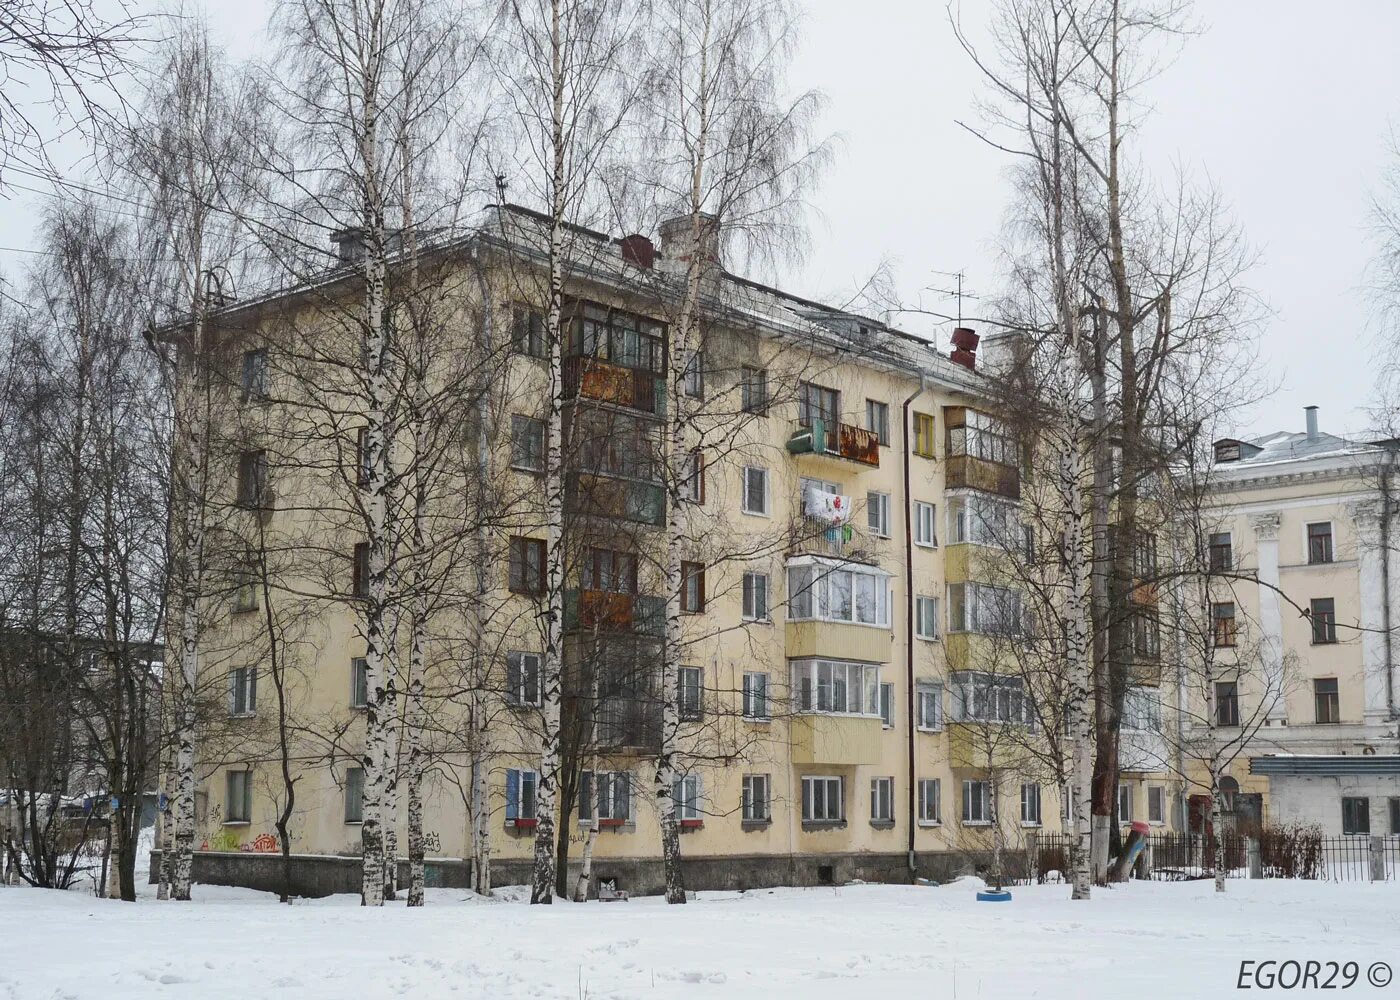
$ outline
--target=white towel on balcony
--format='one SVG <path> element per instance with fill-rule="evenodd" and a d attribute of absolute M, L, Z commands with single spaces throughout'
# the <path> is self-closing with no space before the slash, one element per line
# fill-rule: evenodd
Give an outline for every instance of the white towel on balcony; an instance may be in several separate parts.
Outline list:
<path fill-rule="evenodd" d="M 850 521 L 852 504 L 849 496 L 827 493 L 817 490 L 810 490 L 807 495 L 806 514 L 834 525 L 842 525 Z"/>

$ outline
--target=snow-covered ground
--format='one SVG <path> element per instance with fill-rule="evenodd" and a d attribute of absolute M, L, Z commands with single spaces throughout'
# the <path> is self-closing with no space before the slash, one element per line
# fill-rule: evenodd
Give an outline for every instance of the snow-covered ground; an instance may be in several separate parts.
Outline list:
<path fill-rule="evenodd" d="M 19 1000 L 64 998 L 218 1000 L 225 998 L 509 998 L 732 998 L 979 997 L 1128 998 L 1237 996 L 1241 960 L 1356 961 L 1361 971 L 1351 995 L 1400 995 L 1400 981 L 1381 991 L 1366 983 L 1366 969 L 1383 961 L 1400 973 L 1400 883 L 1231 882 L 1226 896 L 1215 897 L 1211 882 L 1141 883 L 1099 891 L 1091 903 L 1071 903 L 1065 886 L 1018 888 L 1011 904 L 976 903 L 972 879 L 937 888 L 874 885 L 701 894 L 687 906 L 668 907 L 658 898 L 531 908 L 513 888 L 488 901 L 458 890 L 430 890 L 427 908 L 363 911 L 349 895 L 280 906 L 274 897 L 246 890 L 198 886 L 193 904 L 158 903 L 148 897 L 133 905 L 69 893 L 0 887 L 0 998 Z"/>

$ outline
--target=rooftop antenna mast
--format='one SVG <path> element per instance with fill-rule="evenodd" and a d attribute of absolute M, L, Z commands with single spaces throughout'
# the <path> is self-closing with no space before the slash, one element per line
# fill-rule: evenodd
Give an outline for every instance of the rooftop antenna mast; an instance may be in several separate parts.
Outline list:
<path fill-rule="evenodd" d="M 929 287 L 928 291 L 948 296 L 955 296 L 957 304 L 957 326 L 961 327 L 963 322 L 963 302 L 964 298 L 976 300 L 981 297 L 975 293 L 964 290 L 965 271 L 960 270 L 955 272 L 932 271 L 933 274 L 954 279 L 954 288 L 937 288 Z"/>
<path fill-rule="evenodd" d="M 503 207 L 506 203 L 506 194 L 508 186 L 508 181 L 504 172 L 500 172 L 495 175 L 495 184 L 498 195 L 498 205 Z"/>

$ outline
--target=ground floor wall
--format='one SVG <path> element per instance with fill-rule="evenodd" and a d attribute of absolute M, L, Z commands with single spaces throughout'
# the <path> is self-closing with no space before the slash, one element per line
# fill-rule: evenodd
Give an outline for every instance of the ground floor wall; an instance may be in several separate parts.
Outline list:
<path fill-rule="evenodd" d="M 1271 795 L 1269 814 L 1271 821 L 1277 824 L 1298 824 L 1321 827 L 1324 836 L 1339 836 L 1351 833 L 1366 833 L 1370 835 L 1386 835 L 1400 833 L 1393 825 L 1391 800 L 1400 800 L 1400 777 L 1380 775 L 1313 776 L 1275 775 L 1268 778 Z M 1343 798 L 1366 800 L 1365 812 L 1369 818 L 1369 830 L 1345 830 L 1343 823 Z"/>
<path fill-rule="evenodd" d="M 782 886 L 840 885 L 855 881 L 908 884 L 918 878 L 943 883 L 963 875 L 987 873 L 992 857 L 984 852 L 947 851 L 916 853 L 912 871 L 906 853 L 847 853 L 788 855 L 687 856 L 682 863 L 686 888 L 696 891 L 761 889 Z M 284 880 L 283 858 L 278 854 L 195 852 L 193 879 L 200 884 L 238 886 L 271 892 L 279 892 Z M 314 897 L 360 892 L 361 864 L 357 856 L 292 855 L 290 859 L 290 885 L 293 896 Z M 634 895 L 655 895 L 664 891 L 664 874 L 660 858 L 611 857 L 594 859 L 594 888 L 605 881 Z M 432 859 L 425 862 L 425 883 L 432 888 L 465 888 L 471 885 L 471 862 L 459 859 Z M 531 868 L 528 858 L 492 859 L 492 882 L 495 887 L 528 884 Z M 1010 878 L 1025 878 L 1031 867 L 1026 851 L 1007 851 L 1003 857 L 1003 873 Z M 151 862 L 152 882 L 158 877 L 160 851 L 154 851 Z M 573 886 L 580 872 L 577 865 L 570 863 L 569 884 Z M 407 883 L 407 863 L 400 863 L 400 882 Z"/>

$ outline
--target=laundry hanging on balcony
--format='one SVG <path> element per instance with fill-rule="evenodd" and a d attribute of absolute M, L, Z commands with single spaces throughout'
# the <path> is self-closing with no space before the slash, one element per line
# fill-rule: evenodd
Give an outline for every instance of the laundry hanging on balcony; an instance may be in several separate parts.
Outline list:
<path fill-rule="evenodd" d="M 821 520 L 833 526 L 847 525 L 851 518 L 851 497 L 814 490 L 807 493 L 806 508 L 806 515 Z"/>

